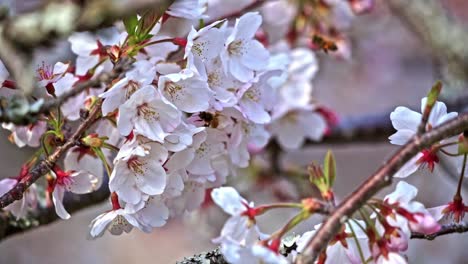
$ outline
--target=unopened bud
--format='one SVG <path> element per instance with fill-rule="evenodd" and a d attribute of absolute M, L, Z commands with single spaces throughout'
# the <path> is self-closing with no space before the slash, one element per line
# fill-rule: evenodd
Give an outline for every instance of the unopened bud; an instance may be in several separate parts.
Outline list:
<path fill-rule="evenodd" d="M 98 134 L 94 133 L 82 138 L 82 142 L 87 146 L 91 147 L 95 147 L 99 148 L 103 146 L 105 142 L 108 138 L 106 137 L 99 137 Z"/>

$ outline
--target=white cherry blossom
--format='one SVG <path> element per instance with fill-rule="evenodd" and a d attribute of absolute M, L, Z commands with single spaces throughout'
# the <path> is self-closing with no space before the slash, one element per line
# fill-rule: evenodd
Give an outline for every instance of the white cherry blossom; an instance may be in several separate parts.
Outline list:
<path fill-rule="evenodd" d="M 57 215 L 63 219 L 69 219 L 70 215 L 64 207 L 63 202 L 64 195 L 66 191 L 78 194 L 84 194 L 89 193 L 95 191 L 99 188 L 102 183 L 99 178 L 85 171 L 72 171 L 64 172 L 59 169 L 55 169 L 54 173 L 56 177 L 53 187 L 52 197 L 55 208 Z"/>
<path fill-rule="evenodd" d="M 325 133 L 327 126 L 325 119 L 319 114 L 313 111 L 313 107 L 307 106 L 309 107 L 297 108 L 284 113 L 277 113 L 272 116 L 274 120 L 269 126 L 269 130 L 272 135 L 276 136 L 281 147 L 288 149 L 297 149 L 303 144 L 306 138 L 316 141 L 319 141 Z"/>
<path fill-rule="evenodd" d="M 47 124 L 43 121 L 39 121 L 33 124 L 26 126 L 17 126 L 11 123 L 7 124 L 2 122 L 2 127 L 12 132 L 11 139 L 17 146 L 21 148 L 25 146 L 34 147 L 40 147 L 40 139 L 46 130 Z"/>
<path fill-rule="evenodd" d="M 175 130 L 180 123 L 181 114 L 176 107 L 159 95 L 156 89 L 152 86 L 145 86 L 134 93 L 129 100 L 119 107 L 119 115 L 117 121 L 117 125 L 121 135 L 129 135 L 133 130 L 137 133 L 142 135 L 150 139 L 163 143 L 166 136 L 171 132 Z"/>
<path fill-rule="evenodd" d="M 122 147 L 114 162 L 114 168 L 110 178 L 109 187 L 112 192 L 116 192 L 121 200 L 127 203 L 134 204 L 140 203 L 145 195 L 158 195 L 162 193 L 166 185 L 167 176 L 163 166 L 164 162 L 167 160 L 168 154 L 167 150 L 159 143 L 154 142 L 140 143 L 138 142 L 127 147 Z"/>
<path fill-rule="evenodd" d="M 145 60 L 141 60 L 134 63 L 134 68 L 126 73 L 124 78 L 123 78 L 116 83 L 107 91 L 98 96 L 105 99 L 102 105 L 102 110 L 104 116 L 111 112 L 118 108 L 122 104 L 126 102 L 137 90 L 141 88 L 151 84 L 156 74 L 156 66 L 150 62 Z"/>
<path fill-rule="evenodd" d="M 251 12 L 245 14 L 236 20 L 235 26 L 225 43 L 225 48 L 221 54 L 221 60 L 222 60 L 225 72 L 229 72 L 237 79 L 243 82 L 247 82 L 253 79 L 255 71 L 261 71 L 268 65 L 269 53 L 261 43 L 254 39 L 255 34 L 262 22 L 262 17 L 256 12 Z"/>
<path fill-rule="evenodd" d="M 176 0 L 168 9 L 166 12 L 168 14 L 175 17 L 179 17 L 189 19 L 196 19 L 201 18 L 202 14 L 204 13 L 206 9 L 205 5 L 206 1 L 204 0 Z"/>
<path fill-rule="evenodd" d="M 193 113 L 208 110 L 210 100 L 213 93 L 209 88 L 207 82 L 201 79 L 191 71 L 186 69 L 181 71 L 180 73 L 164 75 L 159 78 L 158 86 L 162 95 L 179 109 L 184 112 Z"/>
<path fill-rule="evenodd" d="M 391 143 L 397 145 L 404 145 L 414 136 L 420 123 L 423 115 L 402 106 L 398 107 L 391 113 L 390 117 L 393 127 L 398 131 L 389 137 Z M 426 165 L 432 171 L 435 165 L 439 160 L 437 153 L 439 151 L 434 151 L 430 149 L 425 149 L 404 165 L 394 176 L 395 177 L 402 178 L 407 177 Z M 456 112 L 447 113 L 447 106 L 442 102 L 436 102 L 432 109 L 427 125 L 427 131 L 457 116 Z M 426 104 L 427 98 L 423 98 L 421 102 L 421 112 L 423 112 Z"/>

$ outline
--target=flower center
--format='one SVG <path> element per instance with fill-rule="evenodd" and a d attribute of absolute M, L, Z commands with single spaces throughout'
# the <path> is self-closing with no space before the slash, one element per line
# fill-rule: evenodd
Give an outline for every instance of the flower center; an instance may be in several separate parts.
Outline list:
<path fill-rule="evenodd" d="M 145 120 L 159 120 L 159 114 L 155 109 L 151 107 L 146 103 L 143 104 L 137 107 L 137 112 L 138 116 L 142 116 Z"/>
<path fill-rule="evenodd" d="M 422 166 L 427 165 L 429 170 L 432 172 L 433 172 L 435 165 L 435 164 L 439 162 L 439 159 L 437 155 L 434 150 L 430 149 L 425 149 L 421 151 L 422 155 L 417 161 L 416 164 L 420 164 Z"/>
<path fill-rule="evenodd" d="M 126 86 L 126 95 L 125 93 L 126 99 L 128 99 L 139 89 L 140 85 L 138 82 L 131 80 L 129 80 L 127 85 Z"/>
<path fill-rule="evenodd" d="M 145 170 L 144 171 L 144 167 L 145 163 L 138 159 L 138 157 L 134 156 L 127 161 L 127 167 L 135 174 L 143 175 Z"/>
<path fill-rule="evenodd" d="M 229 55 L 241 55 L 243 52 L 243 44 L 242 40 L 237 40 L 228 45 L 228 51 Z"/>

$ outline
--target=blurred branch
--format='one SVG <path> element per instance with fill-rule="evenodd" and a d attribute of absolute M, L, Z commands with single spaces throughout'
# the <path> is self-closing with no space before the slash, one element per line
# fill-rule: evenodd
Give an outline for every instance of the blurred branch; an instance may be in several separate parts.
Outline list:
<path fill-rule="evenodd" d="M 54 222 L 61 219 L 57 215 L 54 207 L 50 207 L 48 208 L 41 208 L 33 212 L 24 219 L 18 220 L 8 212 L 0 212 L 0 240 L 6 239 L 10 236 L 28 231 Z M 64 206 L 69 213 L 73 213 L 80 210 L 96 205 L 106 200 L 110 195 L 106 181 L 101 186 L 97 191 L 83 195 L 79 195 L 68 193 L 65 195 L 64 202 Z"/>
<path fill-rule="evenodd" d="M 50 1 L 45 7 L 40 10 L 12 17 L 4 18 L 0 26 L 0 59 L 5 65 L 24 93 L 28 96 L 33 91 L 34 85 L 34 75 L 32 70 L 31 61 L 32 55 L 35 48 L 53 43 L 56 39 L 67 36 L 75 31 L 92 30 L 96 30 L 111 25 L 116 21 L 143 10 L 152 9 L 162 10 L 163 13 L 175 0 L 96 0 L 94 1 L 86 1 L 86 4 L 78 5 L 71 2 L 64 2 Z"/>
<path fill-rule="evenodd" d="M 447 122 L 420 136 L 415 136 L 405 145 L 398 151 L 382 166 L 339 205 L 336 209 L 324 222 L 316 233 L 308 243 L 302 255 L 299 256 L 296 262 L 300 264 L 307 263 L 312 263 L 326 247 L 330 241 L 339 230 L 345 220 L 349 218 L 371 198 L 379 191 L 385 187 L 391 184 L 393 175 L 407 162 L 423 149 L 441 140 L 458 134 L 468 129 L 468 112 L 459 116 Z"/>
<path fill-rule="evenodd" d="M 395 14 L 399 17 L 426 42 L 436 56 L 440 63 L 442 76 L 445 82 L 452 88 L 467 88 L 468 80 L 466 73 L 468 69 L 468 46 L 465 44 L 468 43 L 468 30 L 448 15 L 440 0 L 387 0 L 388 4 Z"/>
<path fill-rule="evenodd" d="M 79 5 L 75 4 L 71 1 L 60 2 L 54 1 L 50 1 L 45 7 L 40 10 L 7 19 L 3 24 L 5 29 L 4 34 L 6 39 L 17 45 L 22 49 L 32 49 L 42 45 L 49 44 L 58 38 L 67 36 L 75 31 L 96 30 L 106 26 L 112 25 L 112 23 L 141 11 L 145 11 L 150 9 L 166 10 L 175 0 L 95 0 L 93 1 L 84 1 L 84 4 Z"/>
<path fill-rule="evenodd" d="M 85 90 L 89 88 L 99 88 L 103 85 L 107 85 L 122 74 L 130 69 L 132 60 L 130 59 L 123 59 L 117 63 L 111 72 L 103 72 L 89 80 L 77 83 L 74 87 L 55 99 L 50 100 L 42 104 L 37 110 L 31 105 L 28 106 L 28 112 L 17 116 L 15 109 L 10 109 L 7 107 L 0 112 L 0 123 L 13 123 L 19 125 L 27 125 L 35 122 L 41 114 L 45 114 L 66 102 L 68 100 L 78 95 Z"/>
<path fill-rule="evenodd" d="M 231 19 L 237 18 L 248 12 L 261 7 L 263 4 L 268 2 L 269 1 L 276 1 L 274 0 L 253 0 L 252 2 L 246 5 L 242 8 L 238 10 L 232 12 L 207 21 L 206 24 L 208 25 L 215 22 L 216 21 L 224 19 L 230 20 Z"/>
<path fill-rule="evenodd" d="M 460 224 L 452 223 L 453 224 L 443 225 L 440 231 L 430 234 L 425 234 L 414 232 L 412 232 L 411 237 L 411 239 L 420 239 L 433 240 L 438 237 L 441 236 L 449 234 L 458 233 L 464 233 L 468 232 L 468 224 L 464 223 Z"/>
<path fill-rule="evenodd" d="M 315 144 L 328 144 L 347 143 L 378 142 L 387 141 L 389 136 L 395 132 L 395 131 L 391 123 L 390 116 L 391 111 L 381 113 L 371 114 L 353 117 L 346 117 L 340 118 L 340 122 L 332 129 L 331 134 L 323 138 L 323 140 L 319 142 L 308 142 L 306 143 L 312 145 Z M 455 97 L 441 101 L 445 102 L 449 111 L 464 112 L 468 107 L 468 92 Z M 418 106 L 412 109 L 419 109 L 419 106 Z"/>

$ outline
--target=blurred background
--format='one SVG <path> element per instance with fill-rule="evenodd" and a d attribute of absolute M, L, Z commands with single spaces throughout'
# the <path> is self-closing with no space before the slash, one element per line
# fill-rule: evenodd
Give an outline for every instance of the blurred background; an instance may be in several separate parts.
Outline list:
<path fill-rule="evenodd" d="M 377 1 L 375 8 L 371 13 L 357 17 L 353 22 L 349 35 L 352 41 L 352 59 L 348 61 L 335 59 L 320 53 L 320 70 L 314 82 L 314 94 L 319 101 L 335 110 L 340 116 L 357 116 L 362 114 L 387 112 L 400 105 L 405 105 L 417 110 L 420 106 L 420 100 L 439 76 L 438 69 L 427 43 L 420 40 L 417 35 L 393 14 L 383 1 Z M 207 208 L 190 216 L 171 222 L 150 234 L 145 234 L 136 230 L 127 235 L 114 237 L 107 234 L 95 241 L 86 240 L 88 225 L 93 218 L 110 207 L 106 203 L 75 213 L 70 220 L 57 222 L 7 239 L 0 243 L 0 263 L 172 263 L 190 255 L 215 247 L 209 240 L 217 235 L 225 217 L 221 211 L 214 208 Z M 332 149 L 336 156 L 338 167 L 336 190 L 338 200 L 348 194 L 377 168 L 396 148 L 386 141 L 376 144 L 315 145 L 296 152 L 286 153 L 282 158 L 285 163 L 307 164 L 312 160 L 321 161 L 327 149 Z M 467 263 L 468 253 L 465 249 L 468 242 L 468 234 L 438 237 L 435 241 L 412 240 L 407 254 L 410 263 Z M 430 207 L 448 203 L 454 192 L 455 184 L 442 170 L 431 174 L 414 175 L 407 180 L 419 188 L 418 200 Z M 7 131 L 1 130 L 0 135 L 0 177 L 14 176 L 30 153 L 29 149 L 19 149 L 7 140 Z M 468 2 L 463 0 L 444 0 L 444 8 L 463 24 L 468 18 Z M 39 58 L 52 63 L 69 55 L 69 48 L 66 43 L 60 43 L 52 51 L 44 51 Z M 292 215 L 286 210 L 274 214 L 263 227 L 266 232 L 272 231 Z M 32 8 L 40 1 L 29 0 L 6 1 L 19 12 Z M 261 190 L 247 197 L 258 204 L 272 200 L 268 190 Z M 309 230 L 318 219 L 313 219 L 310 223 L 299 226 L 298 232 Z M 387 194 L 392 189 L 386 189 L 381 194 Z"/>

